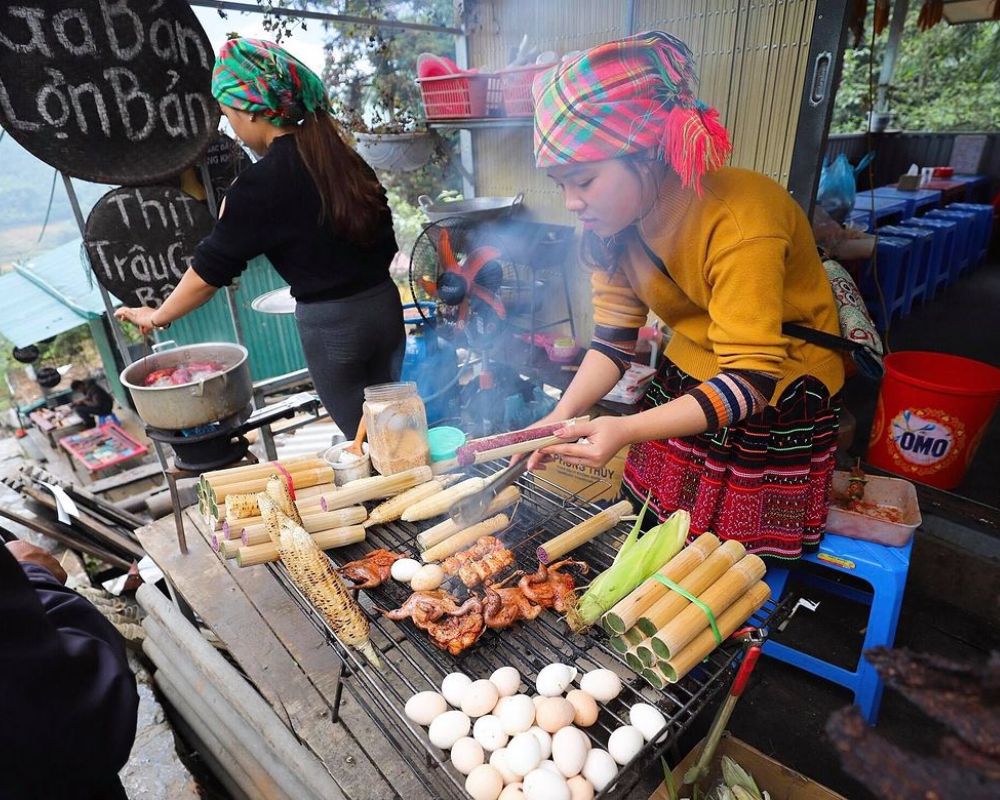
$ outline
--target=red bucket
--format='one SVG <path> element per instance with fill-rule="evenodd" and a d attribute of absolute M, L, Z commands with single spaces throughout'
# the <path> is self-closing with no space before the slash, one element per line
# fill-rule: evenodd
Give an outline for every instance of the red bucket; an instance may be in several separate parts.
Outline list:
<path fill-rule="evenodd" d="M 885 371 L 869 443 L 868 460 L 874 465 L 900 475 L 944 489 L 953 489 L 960 484 L 1000 400 L 1000 369 L 976 360 L 935 352 L 908 351 L 889 354 L 885 359 Z"/>

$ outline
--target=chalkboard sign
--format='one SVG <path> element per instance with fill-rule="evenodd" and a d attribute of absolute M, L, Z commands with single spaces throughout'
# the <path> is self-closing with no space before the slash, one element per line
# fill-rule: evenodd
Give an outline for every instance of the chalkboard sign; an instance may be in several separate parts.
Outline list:
<path fill-rule="evenodd" d="M 220 133 L 208 148 L 204 158 L 215 195 L 217 208 L 220 206 L 225 193 L 238 175 L 252 163 L 250 158 L 240 145 L 234 140 L 224 134 Z"/>
<path fill-rule="evenodd" d="M 0 125 L 34 156 L 70 175 L 95 182 L 132 185 L 159 182 L 195 163 L 216 135 L 220 111 L 210 92 L 214 54 L 207 36 L 186 0 L 0 0 Z"/>
<path fill-rule="evenodd" d="M 196 246 L 212 229 L 213 221 L 206 207 L 175 187 L 121 187 L 103 196 L 94 207 L 87 220 L 84 241 L 90 265 L 98 281 L 127 306 L 159 306 L 170 293 L 192 262 Z"/>

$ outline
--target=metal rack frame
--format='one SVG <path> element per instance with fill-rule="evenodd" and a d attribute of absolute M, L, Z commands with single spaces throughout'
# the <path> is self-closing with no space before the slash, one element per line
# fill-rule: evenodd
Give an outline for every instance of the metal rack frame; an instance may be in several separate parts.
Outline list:
<path fill-rule="evenodd" d="M 409 594 L 409 588 L 392 580 L 358 597 L 371 621 L 371 637 L 383 660 L 383 671 L 376 670 L 356 651 L 344 645 L 290 579 L 280 561 L 267 565 L 273 575 L 340 656 L 344 667 L 335 695 L 334 721 L 344 687 L 390 743 L 432 797 L 465 799 L 464 778 L 450 763 L 447 753 L 432 746 L 425 729 L 406 718 L 403 705 L 416 691 L 438 690 L 445 674 L 460 670 L 474 678 L 485 678 L 501 666 L 515 666 L 529 688 L 542 667 L 556 660 L 576 665 L 582 672 L 604 666 L 620 675 L 624 688 L 616 700 L 600 705 L 598 722 L 583 731 L 602 749 L 613 729 L 628 723 L 628 709 L 636 702 L 655 704 L 668 720 L 664 735 L 646 745 L 634 760 L 620 769 L 615 781 L 597 796 L 601 800 L 627 797 L 647 768 L 672 746 L 732 677 L 743 650 L 735 644 L 726 643 L 681 681 L 660 692 L 636 675 L 609 646 L 606 635 L 596 628 L 584 634 L 572 634 L 559 616 L 547 610 L 535 620 L 501 631 L 487 630 L 474 646 L 457 658 L 436 648 L 425 633 L 408 622 L 393 623 L 371 608 L 397 608 Z M 599 510 L 594 504 L 580 501 L 577 495 L 562 496 L 558 487 L 540 475 L 529 475 L 517 482 L 523 495 L 510 527 L 500 536 L 515 554 L 518 569 L 536 570 L 535 548 L 541 541 L 580 522 Z M 369 529 L 366 543 L 334 551 L 336 562 L 345 563 L 381 546 L 395 552 L 414 552 L 418 527 L 408 523 L 393 523 Z M 628 529 L 623 524 L 573 552 L 576 557 L 587 562 L 595 574 L 609 566 Z M 770 601 L 748 623 L 760 627 L 787 613 L 787 606 Z M 497 469 L 495 463 L 472 468 L 483 476 Z M 460 595 L 461 584 L 445 586 Z"/>

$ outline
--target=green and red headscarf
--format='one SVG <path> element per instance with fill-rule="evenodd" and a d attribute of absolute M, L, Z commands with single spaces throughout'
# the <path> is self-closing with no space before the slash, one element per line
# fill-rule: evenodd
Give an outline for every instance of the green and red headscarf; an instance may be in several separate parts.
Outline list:
<path fill-rule="evenodd" d="M 212 94 L 223 105 L 248 112 L 262 114 L 272 125 L 279 126 L 294 124 L 302 120 L 307 112 L 330 109 L 329 98 L 322 80 L 304 64 L 275 43 L 251 38 L 235 38 L 226 42 L 221 49 L 213 71 Z"/>
<path fill-rule="evenodd" d="M 653 31 L 602 44 L 537 76 L 532 87 L 535 104 L 535 151 L 537 167 L 544 168 L 561 164 L 598 161 L 647 152 L 667 162 L 679 175 L 684 186 L 692 185 L 699 193 L 701 176 L 722 166 L 731 151 L 729 136 L 719 120 L 718 112 L 696 100 L 697 79 L 693 54 L 682 41 L 664 32 Z"/>

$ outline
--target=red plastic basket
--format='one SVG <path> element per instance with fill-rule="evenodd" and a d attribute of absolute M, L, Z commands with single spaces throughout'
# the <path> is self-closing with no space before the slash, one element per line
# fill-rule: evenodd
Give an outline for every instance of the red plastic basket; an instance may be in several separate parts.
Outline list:
<path fill-rule="evenodd" d="M 514 67 L 503 70 L 499 73 L 504 111 L 508 117 L 532 117 L 534 112 L 534 103 L 531 92 L 532 83 L 536 75 L 551 68 L 552 64 L 532 65 L 522 67 Z"/>
<path fill-rule="evenodd" d="M 500 85 L 498 77 L 490 73 L 447 75 L 436 77 L 420 78 L 416 81 L 420 87 L 426 119 L 480 118 L 502 114 Z"/>

